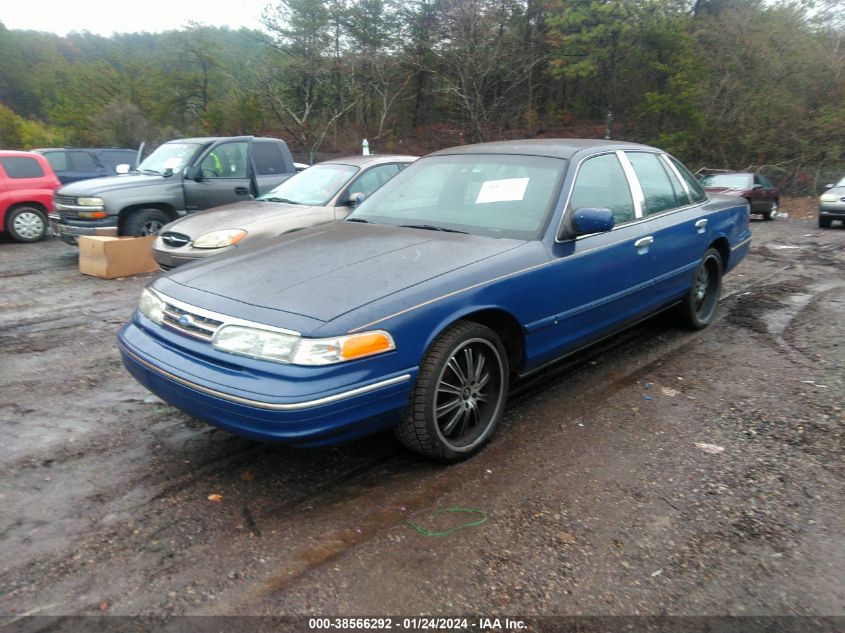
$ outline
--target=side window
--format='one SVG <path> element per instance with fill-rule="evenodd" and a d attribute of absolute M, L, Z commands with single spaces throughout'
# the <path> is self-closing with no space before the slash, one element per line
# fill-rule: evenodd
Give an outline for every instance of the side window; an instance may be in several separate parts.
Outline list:
<path fill-rule="evenodd" d="M 645 215 L 650 215 L 681 206 L 682 202 L 676 197 L 676 191 L 668 177 L 667 171 L 659 161 L 657 155 L 643 152 L 626 152 L 626 156 L 630 160 L 645 196 Z"/>
<path fill-rule="evenodd" d="M 248 143 L 239 141 L 220 144 L 213 149 L 201 162 L 202 175 L 206 178 L 248 178 L 247 159 Z"/>
<path fill-rule="evenodd" d="M 0 161 L 9 178 L 16 179 L 39 178 L 45 175 L 41 165 L 34 158 L 19 156 L 8 156 L 0 158 Z"/>
<path fill-rule="evenodd" d="M 706 200 L 707 196 L 700 184 L 692 175 L 687 168 L 673 157 L 667 155 L 667 157 L 678 171 L 685 182 L 689 191 L 690 196 L 692 203 L 697 203 Z"/>
<path fill-rule="evenodd" d="M 762 175 L 759 175 L 760 182 L 764 188 L 769 189 L 773 189 L 774 187 L 770 180 L 765 176 L 761 174 Z"/>
<path fill-rule="evenodd" d="M 80 151 L 74 151 L 69 153 L 71 166 L 73 171 L 86 172 L 97 172 L 102 171 L 102 169 L 95 159 L 88 152 Z"/>
<path fill-rule="evenodd" d="M 399 172 L 399 166 L 396 164 L 387 164 L 375 167 L 367 171 L 352 182 L 349 186 L 348 190 L 350 194 L 355 193 L 363 193 L 369 196 L 391 178 Z"/>
<path fill-rule="evenodd" d="M 619 224 L 635 219 L 635 214 L 633 201 L 626 176 L 618 159 L 615 154 L 605 154 L 586 160 L 580 167 L 570 199 L 570 208 L 575 209 L 588 207 L 599 208 L 608 208 L 612 211 L 615 224 Z"/>
<path fill-rule="evenodd" d="M 66 153 L 62 151 L 57 151 L 55 152 L 49 152 L 44 154 L 45 157 L 52 169 L 56 172 L 68 171 Z"/>
<path fill-rule="evenodd" d="M 270 175 L 284 173 L 287 171 L 287 167 L 284 154 L 279 144 L 275 142 L 259 141 L 253 141 L 253 157 L 258 175 Z"/>

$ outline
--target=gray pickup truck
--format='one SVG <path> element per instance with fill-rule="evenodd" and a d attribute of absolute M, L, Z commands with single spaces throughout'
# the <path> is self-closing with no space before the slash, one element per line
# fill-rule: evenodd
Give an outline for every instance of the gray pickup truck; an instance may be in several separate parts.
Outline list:
<path fill-rule="evenodd" d="M 234 137 L 193 138 L 170 141 L 159 147 L 129 174 L 71 183 L 58 189 L 54 195 L 54 210 L 50 215 L 50 226 L 53 233 L 69 244 L 76 244 L 79 235 L 136 236 L 157 234 L 162 226 L 191 212 L 252 198 L 265 193 L 296 173 L 292 156 L 285 142 L 278 139 L 247 136 Z"/>

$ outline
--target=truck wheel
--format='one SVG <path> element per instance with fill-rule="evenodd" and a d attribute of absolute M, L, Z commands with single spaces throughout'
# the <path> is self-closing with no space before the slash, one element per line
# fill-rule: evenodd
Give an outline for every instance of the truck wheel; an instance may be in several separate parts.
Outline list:
<path fill-rule="evenodd" d="M 46 233 L 47 223 L 45 215 L 43 211 L 35 206 L 26 205 L 22 205 L 11 209 L 6 218 L 6 229 L 13 239 L 19 242 L 35 242 L 41 240 Z"/>
<path fill-rule="evenodd" d="M 135 211 L 126 219 L 121 232 L 122 235 L 137 237 L 153 235 L 157 235 L 163 226 L 171 221 L 169 217 L 163 210 L 147 208 Z"/>

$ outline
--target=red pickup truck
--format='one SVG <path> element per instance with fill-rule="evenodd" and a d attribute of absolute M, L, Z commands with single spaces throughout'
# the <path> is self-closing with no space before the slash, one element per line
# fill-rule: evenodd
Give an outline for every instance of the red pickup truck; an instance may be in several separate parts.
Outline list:
<path fill-rule="evenodd" d="M 52 195 L 61 184 L 46 159 L 38 154 L 27 152 L 1 150 L 0 155 L 0 231 L 5 231 L 15 240 L 21 242 L 34 242 L 43 238 L 46 232 L 49 213 L 52 209 Z"/>

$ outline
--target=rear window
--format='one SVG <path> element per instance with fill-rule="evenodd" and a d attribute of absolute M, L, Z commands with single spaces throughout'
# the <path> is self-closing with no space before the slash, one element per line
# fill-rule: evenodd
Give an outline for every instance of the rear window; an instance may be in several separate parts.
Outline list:
<path fill-rule="evenodd" d="M 13 156 L 11 157 L 0 157 L 0 162 L 9 178 L 14 179 L 39 178 L 45 175 L 41 166 L 36 159 L 28 157 Z"/>
<path fill-rule="evenodd" d="M 267 175 L 287 173 L 289 170 L 285 160 L 285 157 L 279 144 L 272 142 L 253 141 L 253 155 L 257 172 L 260 175 Z"/>
<path fill-rule="evenodd" d="M 43 154 L 55 172 L 67 171 L 67 161 L 65 152 L 49 152 L 44 154 Z"/>

